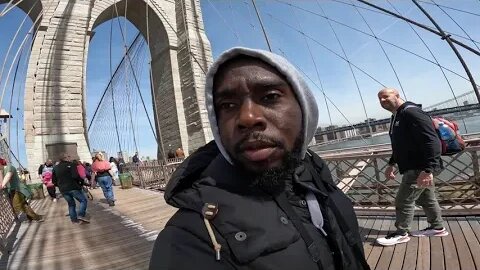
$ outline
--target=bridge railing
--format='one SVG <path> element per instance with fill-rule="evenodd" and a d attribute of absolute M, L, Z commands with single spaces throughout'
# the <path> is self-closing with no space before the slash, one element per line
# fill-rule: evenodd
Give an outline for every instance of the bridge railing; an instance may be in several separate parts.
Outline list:
<path fill-rule="evenodd" d="M 397 175 L 394 180 L 386 180 L 384 173 L 391 155 L 391 148 L 389 144 L 361 147 L 331 151 L 317 152 L 326 162 L 338 187 L 347 194 L 353 202 L 358 214 L 391 214 L 395 207 L 395 196 L 401 181 L 401 175 Z M 467 145 L 466 150 L 456 155 L 442 157 L 445 169 L 438 175 L 434 177 L 438 200 L 443 211 L 452 214 L 470 214 L 480 209 L 480 174 L 479 165 L 480 143 L 480 134 L 465 135 Z"/>
<path fill-rule="evenodd" d="M 16 217 L 14 213 L 12 208 L 10 199 L 6 190 L 0 190 L 0 249 L 1 253 L 6 252 L 7 241 L 7 237 L 10 230 L 15 223 Z"/>
<path fill-rule="evenodd" d="M 182 163 L 184 159 L 182 158 L 175 158 L 173 159 L 167 159 L 166 163 L 163 161 L 146 161 L 138 164 L 132 163 L 128 163 L 123 167 L 123 171 L 131 173 L 133 177 L 133 184 L 142 188 L 149 189 L 153 189 L 164 190 L 172 174 L 178 166 L 178 165 Z"/>

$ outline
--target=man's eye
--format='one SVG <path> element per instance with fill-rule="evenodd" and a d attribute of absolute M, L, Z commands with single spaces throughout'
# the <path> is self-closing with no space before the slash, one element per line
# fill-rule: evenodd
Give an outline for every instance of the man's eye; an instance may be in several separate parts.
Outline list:
<path fill-rule="evenodd" d="M 278 98 L 280 98 L 280 94 L 276 93 L 270 93 L 266 95 L 262 98 L 262 101 L 269 103 L 276 101 L 277 101 Z"/>
<path fill-rule="evenodd" d="M 224 110 L 226 110 L 231 109 L 235 107 L 235 103 L 227 102 L 223 102 L 225 103 L 220 103 L 219 105 L 219 109 Z"/>

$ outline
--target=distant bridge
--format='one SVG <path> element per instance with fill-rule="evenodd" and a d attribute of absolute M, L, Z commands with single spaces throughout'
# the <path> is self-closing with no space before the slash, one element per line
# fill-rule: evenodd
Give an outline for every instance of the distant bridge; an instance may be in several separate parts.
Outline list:
<path fill-rule="evenodd" d="M 467 111 L 480 110 L 480 104 L 477 103 L 473 104 L 467 104 L 473 100 L 474 100 L 474 96 L 473 92 L 469 92 L 461 95 L 457 97 L 458 104 L 464 104 L 461 106 L 456 106 L 455 99 L 450 99 L 443 102 L 426 107 L 424 109 L 429 115 L 433 116 L 437 116 Z M 368 128 L 369 125 L 372 127 L 389 123 L 391 118 L 386 118 L 382 119 L 370 121 L 368 126 L 367 122 L 358 123 L 350 126 L 346 126 L 333 128 L 329 130 L 325 130 L 317 131 L 315 135 L 320 136 L 326 134 L 358 129 L 363 129 Z"/>

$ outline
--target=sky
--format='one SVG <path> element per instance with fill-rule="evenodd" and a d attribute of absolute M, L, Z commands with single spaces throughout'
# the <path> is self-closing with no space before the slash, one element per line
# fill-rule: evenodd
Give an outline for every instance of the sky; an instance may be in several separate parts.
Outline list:
<path fill-rule="evenodd" d="M 293 1 L 281 0 L 256 0 L 257 6 L 273 51 L 286 57 L 306 75 L 307 81 L 316 97 L 320 112 L 319 127 L 332 124 L 339 125 L 361 122 L 368 118 L 386 118 L 390 114 L 379 107 L 376 95 L 383 85 L 396 88 L 409 100 L 428 106 L 453 97 L 452 88 L 456 96 L 473 90 L 459 61 L 446 42 L 428 31 L 416 27 L 414 32 L 408 24 L 398 19 L 374 11 L 359 2 L 355 2 L 360 8 L 353 7 L 350 0 L 327 1 L 323 0 Z M 211 44 L 214 60 L 222 51 L 235 46 L 243 46 L 264 49 L 268 48 L 251 2 L 246 0 L 201 0 L 205 30 Z M 108 21 L 98 26 L 90 43 L 87 66 L 87 123 L 89 123 L 110 78 L 110 68 L 114 69 L 120 61 L 124 48 L 123 31 L 127 45 L 131 43 L 138 30 L 127 20 L 121 18 Z M 480 0 L 427 0 L 420 3 L 445 31 L 452 33 L 455 38 L 474 48 L 480 47 L 480 43 L 471 41 L 467 36 L 476 41 L 480 41 Z M 5 83 L 14 56 L 32 24 L 31 20 L 27 18 L 7 58 L 5 70 L 0 78 L 0 91 L 5 91 L 2 107 L 13 113 L 14 118 L 11 122 L 11 144 L 16 153 L 17 123 L 19 136 L 18 157 L 25 163 L 21 112 L 23 108 L 22 91 L 24 85 L 28 49 L 22 51 L 14 89 L 12 83 L 16 64 L 12 69 L 9 82 Z M 124 130 L 134 126 L 140 156 L 156 156 L 156 143 L 143 108 L 132 105 L 135 120 L 129 125 L 126 119 L 123 123 Z M 25 16 L 24 12 L 16 8 L 0 18 L 0 62 L 4 62 L 10 42 Z M 432 22 L 410 1 L 388 0 L 376 0 L 371 2 L 393 11 L 394 9 L 411 19 L 432 27 Z M 145 48 L 138 65 L 138 75 L 139 87 L 145 102 L 149 116 L 153 122 L 148 64 L 149 55 Z M 458 48 L 478 84 L 480 80 L 480 60 L 478 56 L 464 49 Z M 119 144 L 110 129 L 98 143 Z M 122 139 L 123 149 L 132 154 L 136 148 L 131 139 Z M 126 88 L 139 100 L 131 76 Z M 110 108 L 104 108 L 103 121 L 111 120 L 112 114 Z M 437 61 L 443 66 L 448 83 L 439 67 L 431 63 Z M 328 111 L 324 97 L 328 97 Z M 14 93 L 11 103 L 10 99 L 12 89 Z M 98 128 L 94 132 L 101 133 L 102 129 Z M 25 43 L 29 46 L 30 38 Z M 416 35 L 415 30 L 423 40 Z M 112 34 L 110 43 L 110 29 Z"/>

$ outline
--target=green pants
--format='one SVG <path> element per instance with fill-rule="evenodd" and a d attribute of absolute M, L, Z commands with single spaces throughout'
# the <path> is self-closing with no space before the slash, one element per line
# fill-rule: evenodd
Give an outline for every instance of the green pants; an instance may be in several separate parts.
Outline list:
<path fill-rule="evenodd" d="M 429 187 L 421 188 L 417 186 L 416 180 L 421 170 L 410 170 L 404 173 L 395 201 L 396 209 L 396 220 L 395 225 L 398 232 L 409 232 L 411 228 L 411 224 L 414 216 L 414 209 L 416 204 L 422 207 L 427 217 L 427 220 L 431 227 L 436 228 L 443 228 L 443 222 L 441 214 L 441 210 L 435 195 L 435 186 L 433 185 Z"/>
<path fill-rule="evenodd" d="M 32 208 L 28 205 L 23 194 L 17 191 L 14 191 L 12 202 L 15 214 L 18 216 L 21 212 L 24 212 L 27 216 L 28 220 L 39 220 L 41 217 L 34 212 Z"/>

